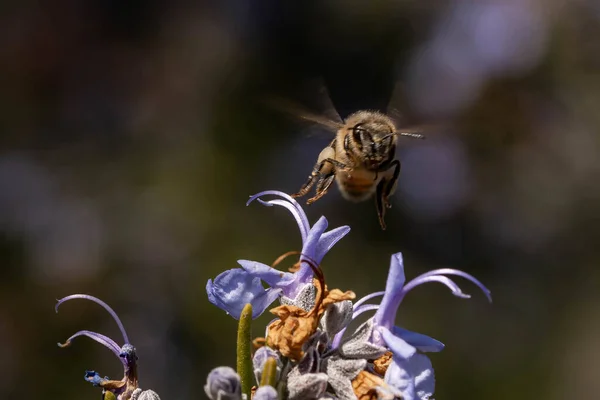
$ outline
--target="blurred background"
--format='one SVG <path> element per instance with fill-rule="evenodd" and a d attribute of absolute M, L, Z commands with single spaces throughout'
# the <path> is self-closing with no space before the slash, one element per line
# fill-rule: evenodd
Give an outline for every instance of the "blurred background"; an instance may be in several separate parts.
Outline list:
<path fill-rule="evenodd" d="M 373 202 L 354 204 L 344 201 L 336 188 L 306 210 L 312 223 L 324 214 L 332 227 L 348 224 L 353 230 L 327 255 L 322 266 L 329 286 L 355 290 L 358 296 L 383 289 L 391 254 L 402 250 L 408 279 L 433 268 L 454 267 L 475 275 L 493 291 L 493 305 L 467 283 L 460 284 L 472 300 L 456 299 L 441 285 L 421 286 L 405 299 L 397 318 L 400 325 L 435 337 L 448 345 L 443 352 L 431 356 L 437 375 L 437 399 L 566 399 L 595 397 L 599 390 L 600 322 L 600 222 L 600 4 L 595 0 L 366 1 L 334 0 L 297 2 L 64 0 L 49 2 L 8 0 L 0 6 L 0 258 L 0 396 L 11 398 L 99 398 L 100 392 L 82 379 L 87 368 L 120 380 L 123 367 L 108 350 L 86 338 L 77 339 L 68 350 L 55 346 L 80 328 L 106 333 L 122 344 L 116 324 L 99 306 L 80 300 L 66 304 L 54 314 L 55 299 L 74 293 L 88 293 L 106 300 L 120 316 L 139 355 L 141 387 L 154 389 L 165 399 L 204 399 L 203 384 L 211 367 L 235 364 L 236 322 L 206 300 L 205 283 L 243 258 L 269 263 L 286 251 L 300 250 L 301 240 L 295 223 L 285 210 L 244 204 L 249 195 L 268 189 L 297 192 L 331 135 L 261 105 L 264 98 L 274 94 L 312 106 L 305 82 L 322 76 L 342 117 L 360 108 L 384 109 L 391 98 L 407 122 L 446 121 L 424 141 L 402 139 L 397 153 L 404 165 L 385 232 L 380 231 Z M 270 316 L 263 314 L 254 327 L 258 337 Z"/>

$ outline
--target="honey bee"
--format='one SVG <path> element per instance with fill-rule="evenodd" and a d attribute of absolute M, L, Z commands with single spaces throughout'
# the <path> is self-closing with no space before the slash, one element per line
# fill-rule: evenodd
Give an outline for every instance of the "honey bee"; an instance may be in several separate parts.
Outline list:
<path fill-rule="evenodd" d="M 337 132 L 331 143 L 321 151 L 312 171 L 307 180 L 293 197 L 303 197 L 315 186 L 316 194 L 307 200 L 307 204 L 313 203 L 325 195 L 335 180 L 343 198 L 353 202 L 362 202 L 375 195 L 376 208 L 381 229 L 386 230 L 385 217 L 386 209 L 391 208 L 390 197 L 395 191 L 401 168 L 401 162 L 395 157 L 398 135 L 424 140 L 424 135 L 413 131 L 413 129 L 398 129 L 393 119 L 388 115 L 375 111 L 358 111 L 352 114 L 344 121 L 338 122 L 312 114 L 294 105 L 280 103 L 277 108 L 284 107 L 289 113 L 293 107 L 296 116 L 315 122 Z"/>

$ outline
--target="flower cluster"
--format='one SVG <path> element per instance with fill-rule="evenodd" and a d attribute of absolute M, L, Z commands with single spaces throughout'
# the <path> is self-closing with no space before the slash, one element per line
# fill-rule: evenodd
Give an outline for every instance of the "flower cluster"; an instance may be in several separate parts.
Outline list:
<path fill-rule="evenodd" d="M 158 395 L 154 391 L 150 390 L 143 391 L 139 388 L 137 372 L 137 356 L 135 347 L 130 343 L 124 327 L 118 316 L 110 306 L 98 298 L 89 295 L 81 294 L 75 294 L 63 298 L 58 301 L 55 307 L 56 313 L 61 305 L 69 300 L 78 299 L 83 299 L 92 301 L 102 306 L 113 318 L 116 322 L 120 330 L 123 337 L 124 344 L 120 346 L 112 339 L 104 335 L 91 331 L 85 330 L 79 331 L 68 338 L 64 344 L 58 343 L 58 346 L 62 348 L 69 346 L 74 338 L 81 336 L 85 336 L 90 338 L 103 345 L 113 352 L 120 360 L 124 368 L 124 377 L 120 380 L 111 380 L 107 377 L 103 377 L 95 371 L 86 371 L 84 379 L 96 386 L 103 388 L 103 399 L 108 398 L 108 392 L 119 400 L 160 400 Z"/>
<path fill-rule="evenodd" d="M 238 360 L 238 371 L 225 367 L 216 368 L 209 374 L 205 388 L 206 393 L 211 400 L 252 398 L 257 399 L 388 399 L 401 398 L 405 400 L 432 398 L 434 390 L 434 372 L 429 358 L 423 353 L 441 351 L 445 345 L 433 338 L 394 325 L 398 308 L 406 294 L 423 283 L 438 282 L 448 287 L 455 296 L 469 298 L 449 276 L 463 277 L 477 285 L 491 302 L 490 291 L 473 276 L 455 269 L 438 269 L 423 274 L 406 283 L 402 253 L 392 255 L 385 291 L 370 294 L 353 303 L 355 296 L 354 292 L 330 289 L 326 286 L 320 264 L 326 253 L 350 231 L 346 226 L 326 231 L 328 222 L 323 216 L 312 226 L 298 203 L 288 195 L 274 191 L 266 191 L 251 197 L 248 204 L 255 200 L 266 206 L 280 206 L 286 208 L 297 221 L 302 240 L 302 249 L 297 263 L 288 273 L 255 261 L 239 260 L 240 267 L 226 271 L 207 283 L 206 289 L 210 301 L 244 324 L 243 311 L 251 306 L 253 318 L 259 317 L 276 299 L 281 303 L 269 311 L 277 317 L 267 325 L 266 337 L 254 341 L 258 348 L 252 357 L 253 382 L 251 391 L 244 391 L 244 365 Z M 351 332 L 347 332 L 354 319 L 367 311 L 375 311 L 374 315 Z M 380 304 L 366 304 L 370 300 L 382 296 Z M 261 198 L 268 195 L 277 197 L 267 202 Z"/>

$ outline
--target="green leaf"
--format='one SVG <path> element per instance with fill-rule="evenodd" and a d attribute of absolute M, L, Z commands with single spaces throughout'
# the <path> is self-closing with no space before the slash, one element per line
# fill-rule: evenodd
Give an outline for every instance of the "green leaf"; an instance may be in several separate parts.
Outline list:
<path fill-rule="evenodd" d="M 274 357 L 269 357 L 266 361 L 262 372 L 260 386 L 264 386 L 268 385 L 276 388 L 277 368 L 277 363 Z"/>
<path fill-rule="evenodd" d="M 251 399 L 251 390 L 254 384 L 254 379 L 251 350 L 252 352 L 252 335 L 251 331 L 252 315 L 252 306 L 248 303 L 243 309 L 239 319 L 237 338 L 237 372 L 241 379 L 242 393 L 247 395 L 247 399 Z"/>

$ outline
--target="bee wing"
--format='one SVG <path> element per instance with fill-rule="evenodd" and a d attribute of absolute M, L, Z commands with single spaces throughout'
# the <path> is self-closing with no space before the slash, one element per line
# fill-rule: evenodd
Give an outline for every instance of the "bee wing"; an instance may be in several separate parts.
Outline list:
<path fill-rule="evenodd" d="M 426 137 L 422 134 L 430 134 L 436 132 L 438 132 L 448 125 L 448 121 L 442 121 L 419 123 L 414 123 L 411 121 L 407 121 L 407 116 L 398 110 L 405 110 L 410 111 L 410 105 L 404 93 L 404 87 L 401 82 L 397 82 L 395 85 L 390 102 L 387 108 L 387 114 L 396 124 L 398 135 L 422 139 Z"/>
<path fill-rule="evenodd" d="M 335 132 L 343 126 L 343 121 L 339 114 L 336 110 L 330 98 L 329 94 L 322 78 L 314 78 L 312 79 L 307 79 L 302 82 L 301 96 L 305 103 L 314 105 L 314 109 L 319 111 L 314 111 L 298 103 L 285 98 L 271 96 L 266 102 L 270 108 L 307 121 L 314 123 L 331 131 Z"/>
<path fill-rule="evenodd" d="M 326 128 L 331 131 L 335 132 L 343 126 L 343 122 L 337 122 L 325 116 L 319 115 L 302 106 L 287 99 L 275 97 L 272 97 L 266 101 L 268 106 L 273 109 L 304 120 L 317 124 Z"/>

